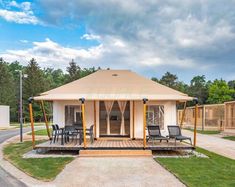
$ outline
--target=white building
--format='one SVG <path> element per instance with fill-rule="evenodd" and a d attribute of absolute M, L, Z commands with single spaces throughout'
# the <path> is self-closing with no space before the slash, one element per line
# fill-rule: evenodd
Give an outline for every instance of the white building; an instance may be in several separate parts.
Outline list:
<path fill-rule="evenodd" d="M 1 105 L 0 106 L 0 127 L 9 127 L 10 125 L 10 108 L 9 106 Z"/>

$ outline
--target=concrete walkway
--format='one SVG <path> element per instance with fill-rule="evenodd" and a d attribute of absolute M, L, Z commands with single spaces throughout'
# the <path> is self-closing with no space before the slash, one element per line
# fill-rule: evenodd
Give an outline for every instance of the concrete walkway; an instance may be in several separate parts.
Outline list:
<path fill-rule="evenodd" d="M 91 187 L 95 186 L 106 187 L 127 187 L 131 186 L 142 187 L 150 187 L 152 186 L 157 187 L 184 186 L 176 177 L 166 170 L 160 165 L 151 158 L 143 157 L 136 157 L 138 158 L 131 157 L 117 158 L 119 157 L 93 158 L 84 158 L 81 157 L 76 159 L 72 162 L 66 166 L 66 167 L 57 177 L 52 183 L 56 186 L 67 186 L 71 187 L 84 186 Z"/>
<path fill-rule="evenodd" d="M 235 141 L 234 141 L 223 139 L 217 136 L 211 135 L 206 135 L 198 133 L 197 134 L 197 146 L 208 150 L 229 158 L 234 159 L 235 159 Z M 183 130 L 182 133 L 183 135 L 187 136 L 191 136 L 193 140 L 193 132 L 187 130 Z"/>

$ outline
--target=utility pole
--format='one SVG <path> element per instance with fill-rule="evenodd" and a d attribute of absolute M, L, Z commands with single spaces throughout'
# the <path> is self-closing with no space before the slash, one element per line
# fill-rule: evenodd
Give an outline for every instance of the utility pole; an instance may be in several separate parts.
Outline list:
<path fill-rule="evenodd" d="M 19 72 L 19 76 L 20 82 L 19 80 L 20 84 L 19 87 L 20 91 L 19 89 L 20 93 L 20 142 L 23 142 L 23 99 L 22 101 L 23 96 L 23 92 L 22 88 L 23 90 L 22 86 L 23 78 L 27 78 L 28 75 L 27 74 L 23 74 L 22 71 L 23 70 L 17 70 L 15 71 Z"/>
<path fill-rule="evenodd" d="M 20 75 L 20 142 L 23 142 L 23 110 L 22 112 L 23 108 L 22 110 L 23 105 L 22 100 L 22 71 L 19 71 Z"/>

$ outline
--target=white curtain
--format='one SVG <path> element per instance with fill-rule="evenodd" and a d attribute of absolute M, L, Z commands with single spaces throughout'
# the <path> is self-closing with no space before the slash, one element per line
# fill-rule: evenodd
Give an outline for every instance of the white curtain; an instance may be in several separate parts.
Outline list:
<path fill-rule="evenodd" d="M 107 123 L 107 135 L 110 135 L 110 115 L 114 101 L 104 101 L 105 106 L 107 114 L 107 119 L 106 117 Z"/>
<path fill-rule="evenodd" d="M 125 135 L 125 125 L 124 114 L 127 102 L 125 101 L 118 101 L 118 104 L 122 115 L 121 124 L 120 131 L 120 135 Z"/>

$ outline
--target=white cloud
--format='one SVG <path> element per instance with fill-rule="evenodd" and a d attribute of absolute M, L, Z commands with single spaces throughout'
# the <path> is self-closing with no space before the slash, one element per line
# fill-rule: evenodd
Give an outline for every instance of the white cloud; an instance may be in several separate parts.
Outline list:
<path fill-rule="evenodd" d="M 6 5 L 6 8 L 10 7 L 8 8 L 15 7 L 19 9 L 19 11 L 15 11 L 6 9 L 0 9 L 0 17 L 1 17 L 7 21 L 10 22 L 14 22 L 20 24 L 34 24 L 34 25 L 38 24 L 42 24 L 42 23 L 34 14 L 34 13 L 31 8 L 31 4 L 30 2 L 26 2 L 18 3 L 15 1 L 11 1 L 10 3 Z"/>
<path fill-rule="evenodd" d="M 26 40 L 20 40 L 21 43 L 28 43 L 30 41 Z"/>
<path fill-rule="evenodd" d="M 17 60 L 24 63 L 28 62 L 31 58 L 35 58 L 43 67 L 52 67 L 56 66 L 57 67 L 65 67 L 71 59 L 74 59 L 80 61 L 85 61 L 94 60 L 102 57 L 104 50 L 104 49 L 101 43 L 100 45 L 93 47 L 91 47 L 87 49 L 78 49 L 67 47 L 62 46 L 48 38 L 43 42 L 33 42 L 33 46 L 34 47 L 23 50 L 8 50 L 4 53 L 0 55 L 2 57 L 7 61 L 11 62 Z"/>
<path fill-rule="evenodd" d="M 84 34 L 81 38 L 81 39 L 92 40 L 100 40 L 100 36 L 99 35 L 89 34 Z"/>

